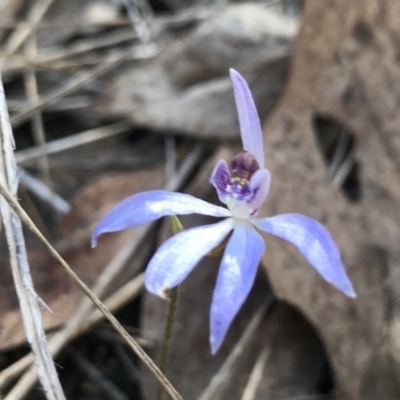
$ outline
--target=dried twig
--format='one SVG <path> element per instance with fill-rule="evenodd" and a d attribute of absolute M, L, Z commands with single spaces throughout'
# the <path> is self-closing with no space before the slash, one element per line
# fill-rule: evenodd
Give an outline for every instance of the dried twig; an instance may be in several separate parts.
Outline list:
<path fill-rule="evenodd" d="M 144 274 L 142 273 L 124 285 L 108 298 L 105 302 L 106 307 L 112 311 L 116 310 L 122 307 L 130 301 L 140 293 L 143 288 L 144 280 Z M 104 318 L 103 314 L 98 309 L 94 309 L 91 314 L 86 323 L 81 325 L 81 331 L 76 333 L 76 337 L 77 336 Z"/>
<path fill-rule="evenodd" d="M 195 6 L 186 8 L 175 14 L 165 13 L 167 14 L 157 13 L 153 18 L 148 20 L 149 25 L 162 25 L 166 27 L 172 27 L 184 25 L 200 21 L 214 14 L 221 7 L 216 7 L 209 4 L 196 4 Z M 101 21 L 93 21 L 85 22 L 79 21 L 53 20 L 41 21 L 36 25 L 38 29 L 49 28 L 66 29 L 85 29 L 89 27 L 117 27 L 131 25 L 133 21 L 129 18 L 123 17 L 115 17 L 117 18 Z M 1 28 L 13 28 L 20 29 L 32 26 L 32 24 L 28 22 L 10 19 L 4 19 L 0 18 L 0 24 Z"/>
<path fill-rule="evenodd" d="M 18 215 L 9 206 L 6 200 L 1 197 L 1 214 L 5 229 L 10 255 L 10 261 L 15 285 L 20 305 L 23 322 L 28 341 L 32 349 L 39 378 L 47 395 L 48 399 L 61 400 L 65 398 L 47 343 L 42 324 L 39 302 L 39 298 L 34 289 L 28 263 L 21 221 Z M 8 114 L 2 81 L 0 76 L 0 116 L 1 120 L 0 145 L 0 184 L 7 192 L 10 199 L 15 202 L 18 184 L 17 169 L 13 153 L 13 137 Z"/>
<path fill-rule="evenodd" d="M 41 20 L 36 26 L 40 29 L 56 28 L 59 29 L 73 29 L 75 30 L 86 29 L 89 27 L 115 27 L 131 25 L 131 19 L 124 17 L 117 17 L 104 20 L 95 20 L 83 21 L 75 18 L 71 19 L 65 19 L 63 20 L 59 19 L 55 19 Z M 0 29 L 21 29 L 21 27 L 27 27 L 33 25 L 29 22 L 17 19 L 13 18 L 3 18 L 0 15 Z"/>
<path fill-rule="evenodd" d="M 32 6 L 29 11 L 28 20 L 28 24 L 24 24 L 17 27 L 4 46 L 5 56 L 8 57 L 17 51 L 29 36 L 34 28 L 40 21 L 50 6 L 53 2 L 53 0 L 37 0 Z"/>
<path fill-rule="evenodd" d="M 242 395 L 241 400 L 253 400 L 256 398 L 257 390 L 262 382 L 264 369 L 266 360 L 267 360 L 270 353 L 270 345 L 267 343 L 257 359 L 252 370 L 245 388 Z"/>
<path fill-rule="evenodd" d="M 52 141 L 46 143 L 46 153 L 49 155 L 64 151 L 76 147 L 87 144 L 119 134 L 128 131 L 132 126 L 130 122 L 126 121 L 119 122 L 92 129 L 64 138 Z M 25 150 L 17 151 L 15 155 L 17 163 L 22 164 L 37 159 L 40 155 L 40 147 L 33 147 Z"/>
<path fill-rule="evenodd" d="M 341 187 L 345 181 L 349 174 L 355 163 L 355 153 L 353 149 L 351 149 L 347 155 L 343 162 L 336 172 L 335 175 L 332 180 L 332 184 L 337 188 Z"/>
<path fill-rule="evenodd" d="M 63 59 L 91 51 L 106 47 L 114 46 L 123 42 L 131 41 L 137 38 L 137 34 L 130 29 L 125 29 L 119 32 L 113 32 L 99 37 L 82 40 L 66 48 L 65 46 L 59 46 L 51 48 L 46 48 L 42 50 L 40 56 L 29 57 L 29 62 L 33 62 L 35 64 L 43 64 L 47 62 L 56 60 Z"/>
<path fill-rule="evenodd" d="M 31 193 L 33 193 L 45 203 L 51 206 L 57 213 L 61 215 L 66 214 L 70 209 L 70 204 L 66 201 L 42 182 L 21 168 L 19 168 L 19 173 L 21 181 Z"/>
<path fill-rule="evenodd" d="M 149 27 L 147 21 L 141 16 L 140 11 L 137 5 L 134 1 L 128 0 L 119 0 L 125 7 L 128 13 L 129 18 L 131 19 L 133 28 L 142 43 L 149 43 L 151 35 Z"/>
<path fill-rule="evenodd" d="M 39 110 L 32 118 L 31 123 L 35 145 L 39 148 L 40 152 L 39 165 L 41 177 L 48 187 L 53 187 L 50 173 L 48 160 L 46 152 L 46 140 L 45 135 L 42 115 Z M 29 69 L 24 75 L 25 89 L 29 103 L 33 106 L 40 101 L 36 76 L 34 69 Z M 36 56 L 37 50 L 35 32 L 33 31 L 31 36 L 28 40 L 25 47 L 25 51 L 28 56 Z"/>

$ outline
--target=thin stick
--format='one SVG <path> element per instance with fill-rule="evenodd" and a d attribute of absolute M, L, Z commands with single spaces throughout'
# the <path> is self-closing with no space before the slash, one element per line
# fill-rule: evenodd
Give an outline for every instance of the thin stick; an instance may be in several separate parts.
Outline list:
<path fill-rule="evenodd" d="M 47 248 L 53 256 L 64 268 L 68 274 L 78 285 L 82 290 L 92 301 L 126 341 L 129 346 L 148 367 L 170 395 L 173 400 L 182 400 L 182 398 L 170 382 L 141 347 L 126 331 L 114 316 L 109 311 L 100 300 L 88 287 L 71 268 L 56 250 L 47 240 L 37 228 L 29 217 L 19 204 L 13 197 L 7 188 L 2 184 L 0 184 L 0 193 L 18 215 L 22 221 L 39 239 Z M 16 398 L 11 391 L 8 396 L 9 400 Z"/>
<path fill-rule="evenodd" d="M 130 29 L 128 31 L 125 27 L 124 31 L 109 33 L 101 37 L 92 38 L 83 40 L 68 47 L 67 48 L 59 46 L 55 47 L 41 49 L 41 53 L 40 56 L 34 55 L 35 56 L 30 55 L 29 60 L 33 60 L 33 63 L 40 64 L 56 60 L 63 59 L 102 48 L 114 46 L 124 42 L 133 40 L 137 38 L 137 34 Z"/>
<path fill-rule="evenodd" d="M 245 388 L 242 395 L 241 400 L 254 400 L 256 397 L 257 391 L 263 378 L 264 368 L 265 370 L 265 364 L 270 354 L 270 348 L 268 343 L 262 351 L 256 361 L 252 370 Z"/>
<path fill-rule="evenodd" d="M 40 156 L 38 162 L 41 177 L 45 183 L 51 189 L 53 186 L 50 173 L 49 164 L 46 152 L 46 142 L 43 121 L 42 114 L 38 111 L 32 118 L 31 123 L 35 145 L 40 149 Z M 31 67 L 24 75 L 25 90 L 31 107 L 40 101 L 36 76 L 35 72 Z M 31 36 L 28 40 L 25 47 L 25 51 L 28 56 L 36 56 L 37 50 L 35 32 L 33 31 Z"/>
<path fill-rule="evenodd" d="M 132 26 L 139 38 L 142 43 L 147 43 L 150 41 L 151 35 L 147 21 L 141 16 L 137 5 L 129 0 L 120 0 L 125 7 L 127 11 L 128 15 L 132 22 Z"/>
<path fill-rule="evenodd" d="M 215 14 L 215 12 L 221 7 L 210 6 L 210 4 L 203 4 L 203 6 L 197 4 L 196 6 L 190 8 L 186 8 L 177 14 L 170 14 L 166 13 L 157 15 L 147 21 L 151 25 L 162 25 L 166 27 L 173 27 L 201 21 Z M 72 29 L 79 29 L 91 27 L 115 27 L 131 25 L 132 21 L 131 18 L 121 17 L 119 18 L 111 19 L 106 21 L 86 22 L 80 22 L 61 20 L 51 20 L 41 21 L 37 24 L 37 28 L 41 29 L 45 28 Z M 4 19 L 0 18 L 0 29 L 4 29 L 15 28 L 19 29 L 29 27 L 33 24 L 25 21 L 9 19 Z"/>
<path fill-rule="evenodd" d="M 4 47 L 5 51 L 5 56 L 8 57 L 16 52 L 29 36 L 34 28 L 41 20 L 48 9 L 53 2 L 53 0 L 37 0 L 29 11 L 28 20 L 29 23 L 18 26 L 17 28 L 10 37 Z"/>
<path fill-rule="evenodd" d="M 40 300 L 34 288 L 27 258 L 21 220 L 15 212 L 9 208 L 9 204 L 1 197 L 1 214 L 3 221 L 10 254 L 10 262 L 15 285 L 21 310 L 21 314 L 27 338 L 33 353 L 39 378 L 46 393 L 47 398 L 53 400 L 66 400 L 54 365 L 43 328 L 39 304 Z M 15 202 L 18 184 L 17 169 L 13 153 L 13 147 L 14 141 L 9 119 L 2 80 L 0 74 L 0 116 L 1 120 L 0 143 L 0 185 L 7 193 L 10 199 Z"/>
<path fill-rule="evenodd" d="M 328 171 L 331 177 L 334 177 L 337 172 L 342 164 L 347 152 L 350 146 L 350 135 L 344 128 L 340 128 L 339 137 L 338 142 L 335 148 L 333 156 L 329 166 Z M 326 147 L 328 146 L 323 146 Z"/>
<path fill-rule="evenodd" d="M 54 154 L 87 144 L 113 136 L 122 133 L 127 132 L 132 126 L 131 122 L 125 121 L 119 122 L 92 129 L 63 138 L 51 141 L 46 143 L 46 153 L 49 155 Z M 40 155 L 41 149 L 38 147 L 34 147 L 24 150 L 16 151 L 15 155 L 17 163 L 22 164 L 37 159 Z"/>
<path fill-rule="evenodd" d="M 338 189 L 343 184 L 350 172 L 355 163 L 355 153 L 353 149 L 351 149 L 348 154 L 339 168 L 336 172 L 334 178 L 333 176 L 332 182 L 333 186 L 337 187 Z"/>
<path fill-rule="evenodd" d="M 110 311 L 114 311 L 122 307 L 127 303 L 137 296 L 142 290 L 144 286 L 144 273 L 140 273 L 140 274 L 130 281 L 123 286 L 105 301 L 105 305 Z M 77 336 L 84 332 L 104 318 L 104 316 L 99 309 L 94 309 L 92 313 L 86 322 L 86 323 L 81 325 L 81 329 L 74 334 Z"/>
<path fill-rule="evenodd" d="M 61 20 L 53 19 L 49 20 L 41 21 L 37 24 L 37 28 L 42 29 L 54 28 L 61 29 L 72 29 L 76 30 L 83 29 L 90 27 L 116 27 L 130 25 L 131 23 L 130 19 L 126 17 L 118 17 L 100 21 L 79 21 L 75 19 L 69 20 L 70 19 Z M 16 28 L 20 29 L 20 27 L 24 26 L 28 26 L 33 25 L 26 21 L 19 20 L 11 18 L 0 18 L 0 29 L 7 29 Z"/>
<path fill-rule="evenodd" d="M 38 179 L 30 174 L 22 168 L 18 168 L 21 181 L 31 193 L 33 193 L 44 202 L 51 206 L 58 214 L 63 215 L 70 211 L 70 207 L 69 203 Z"/>

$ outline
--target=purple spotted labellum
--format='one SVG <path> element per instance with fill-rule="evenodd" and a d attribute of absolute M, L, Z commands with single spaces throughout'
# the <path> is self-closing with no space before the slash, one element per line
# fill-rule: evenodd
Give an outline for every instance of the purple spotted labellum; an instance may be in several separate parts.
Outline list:
<path fill-rule="evenodd" d="M 240 74 L 234 70 L 230 70 L 238 114 L 243 145 L 243 150 L 234 158 L 229 166 L 224 159 L 217 162 L 209 182 L 215 187 L 221 202 L 228 208 L 216 206 L 189 195 L 159 190 L 139 193 L 124 200 L 108 213 L 96 226 L 92 238 L 92 245 L 96 246 L 98 237 L 103 233 L 118 231 L 150 222 L 164 216 L 189 214 L 193 213 L 226 218 L 221 221 L 211 225 L 197 227 L 180 232 L 169 239 L 158 249 L 147 267 L 145 278 L 145 286 L 151 293 L 163 297 L 165 291 L 178 285 L 184 280 L 200 260 L 218 245 L 231 233 L 223 255 L 211 306 L 210 325 L 210 343 L 213 354 L 219 349 L 230 325 L 246 298 L 253 284 L 258 266 L 265 249 L 265 244 L 257 229 L 282 238 L 296 246 L 312 266 L 324 279 L 349 297 L 356 297 L 355 292 L 342 264 L 339 251 L 329 232 L 316 220 L 300 214 L 283 214 L 268 218 L 256 218 L 258 213 L 268 194 L 270 183 L 270 173 L 264 166 L 263 138 L 259 118 L 248 85 Z"/>

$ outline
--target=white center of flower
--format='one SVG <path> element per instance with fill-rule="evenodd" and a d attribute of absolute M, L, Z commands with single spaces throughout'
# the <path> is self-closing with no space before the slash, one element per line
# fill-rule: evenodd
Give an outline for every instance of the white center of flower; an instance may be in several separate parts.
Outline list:
<path fill-rule="evenodd" d="M 240 219 L 248 219 L 253 216 L 254 216 L 254 210 L 250 205 L 245 202 L 239 201 L 234 201 L 234 199 L 227 199 L 226 204 L 228 208 L 231 212 L 233 217 Z"/>

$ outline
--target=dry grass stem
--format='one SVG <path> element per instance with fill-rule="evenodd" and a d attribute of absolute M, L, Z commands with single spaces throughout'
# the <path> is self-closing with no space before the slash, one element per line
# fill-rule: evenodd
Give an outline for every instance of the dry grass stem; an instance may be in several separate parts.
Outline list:
<path fill-rule="evenodd" d="M 20 181 L 22 182 L 31 193 L 33 193 L 45 203 L 51 206 L 51 208 L 59 214 L 63 215 L 70 211 L 70 206 L 68 202 L 61 197 L 41 181 L 30 174 L 23 169 L 19 168 Z"/>
<path fill-rule="evenodd" d="M 246 386 L 244 390 L 242 395 L 241 400 L 254 400 L 256 397 L 257 391 L 262 381 L 265 365 L 266 360 L 267 360 L 270 353 L 269 345 L 267 344 L 262 351 L 256 361 L 250 375 Z"/>
<path fill-rule="evenodd" d="M 38 375 L 49 400 L 64 400 L 65 398 L 48 346 L 42 324 L 40 308 L 39 304 L 40 300 L 34 289 L 26 252 L 21 220 L 17 214 L 9 206 L 5 199 L 1 197 L 1 213 L 10 254 L 10 262 L 15 285 L 21 310 L 21 314 L 27 338 L 33 352 Z M 13 152 L 14 141 L 10 124 L 2 81 L 0 75 L 0 117 L 1 121 L 0 154 L 0 185 L 7 193 L 9 198 L 17 204 L 16 197 L 18 184 L 17 169 Z"/>
<path fill-rule="evenodd" d="M 161 26 L 170 27 L 179 26 L 183 24 L 185 25 L 202 20 L 215 13 L 215 12 L 219 7 L 215 7 L 209 4 L 198 4 L 193 7 L 184 8 L 179 12 L 175 14 L 164 14 L 160 13 L 147 21 L 149 25 L 154 26 L 163 25 Z M 86 22 L 76 21 L 55 20 L 41 21 L 35 25 L 38 29 L 48 28 L 69 29 L 77 29 L 75 30 L 85 29 L 89 27 L 101 27 L 107 28 L 118 27 L 122 27 L 133 24 L 131 18 L 121 17 L 116 17 L 108 20 L 100 21 L 90 21 Z M 32 23 L 24 21 L 9 19 L 4 19 L 0 18 L 0 24 L 1 28 L 6 28 L 25 29 L 32 26 Z"/>
<path fill-rule="evenodd" d="M 128 15 L 132 22 L 132 26 L 139 38 L 142 43 L 148 43 L 151 37 L 151 33 L 147 22 L 141 15 L 140 11 L 137 5 L 134 1 L 128 0 L 119 0 L 125 7 L 128 13 Z"/>
<path fill-rule="evenodd" d="M 131 19 L 124 17 L 118 17 L 100 21 L 90 21 L 84 22 L 77 20 L 56 20 L 58 19 L 41 21 L 35 26 L 40 29 L 44 28 L 73 29 L 84 29 L 88 27 L 115 27 L 122 26 L 131 25 Z M 31 26 L 32 24 L 28 22 L 10 18 L 6 19 L 0 17 L 0 25 L 1 29 L 11 29 L 9 28 L 21 29 L 23 27 Z"/>
<path fill-rule="evenodd" d="M 347 155 L 338 169 L 335 174 L 332 180 L 332 184 L 337 188 L 341 187 L 345 181 L 354 165 L 356 159 L 354 150 L 351 150 Z"/>
<path fill-rule="evenodd" d="M 69 96 L 64 98 L 57 103 L 46 108 L 46 111 L 51 112 L 58 111 L 62 111 L 81 110 L 84 108 L 89 108 L 92 104 L 92 96 L 89 94 L 83 95 Z M 7 103 L 8 104 L 8 108 L 11 113 L 17 113 L 22 111 L 28 107 L 28 102 L 24 100 L 14 100 L 10 99 Z"/>
<path fill-rule="evenodd" d="M 65 82 L 64 84 L 43 96 L 39 102 L 14 116 L 10 120 L 13 127 L 18 126 L 30 118 L 39 111 L 57 102 L 81 87 L 88 82 L 109 71 L 133 55 L 138 59 L 147 58 L 154 56 L 156 52 L 156 46 L 149 44 L 135 47 L 136 48 L 118 52 L 104 60 L 101 64 L 88 71 L 72 77 Z"/>
<path fill-rule="evenodd" d="M 34 64 L 44 64 L 51 61 L 63 59 L 81 54 L 87 52 L 100 49 L 106 47 L 114 46 L 131 40 L 137 39 L 136 33 L 131 30 L 124 29 L 123 31 L 110 33 L 101 37 L 99 37 L 82 40 L 66 48 L 65 46 L 61 47 L 47 48 L 43 49 L 40 56 L 29 56 L 28 61 Z"/>
<path fill-rule="evenodd" d="M 350 145 L 351 138 L 348 132 L 343 128 L 342 128 L 339 134 L 338 142 L 334 152 L 333 156 L 328 168 L 328 171 L 333 179 L 341 165 L 346 155 L 348 148 Z M 326 148 L 329 142 L 327 140 L 327 144 L 321 145 Z"/>
<path fill-rule="evenodd" d="M 47 155 L 54 154 L 80 146 L 113 136 L 128 131 L 132 126 L 130 122 L 126 121 L 119 122 L 92 129 L 70 136 L 60 139 L 52 141 L 46 143 L 46 151 Z M 15 155 L 17 163 L 21 164 L 35 160 L 40 156 L 42 150 L 38 147 L 33 147 L 25 150 L 17 151 Z"/>
<path fill-rule="evenodd" d="M 13 32 L 4 46 L 5 58 L 10 56 L 15 53 L 30 35 L 42 18 L 50 6 L 53 2 L 53 0 L 36 0 L 29 11 L 28 19 L 27 17 L 28 24 L 24 24 L 17 27 Z"/>
<path fill-rule="evenodd" d="M 31 125 L 35 144 L 40 151 L 40 156 L 38 162 L 41 177 L 49 188 L 53 187 L 51 180 L 51 178 L 48 160 L 46 152 L 46 141 L 42 115 L 39 111 L 36 114 L 32 116 Z M 25 89 L 28 101 L 31 106 L 36 105 L 40 100 L 37 81 L 35 72 L 33 69 L 29 69 L 24 75 Z M 32 34 L 25 44 L 25 53 L 29 56 L 36 56 L 37 50 L 35 32 L 32 32 Z"/>
<path fill-rule="evenodd" d="M 106 307 L 111 311 L 114 311 L 122 307 L 138 295 L 142 291 L 144 284 L 144 273 L 141 273 L 137 276 L 131 280 L 119 289 L 108 298 L 105 302 Z M 98 323 L 100 320 L 104 319 L 104 316 L 99 309 L 95 309 L 89 317 L 85 325 L 82 326 L 83 330 L 81 332 L 77 332 L 76 336 L 86 330 Z"/>

